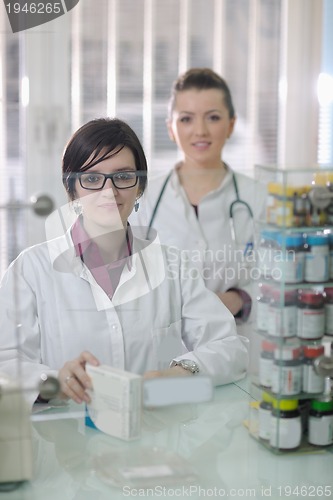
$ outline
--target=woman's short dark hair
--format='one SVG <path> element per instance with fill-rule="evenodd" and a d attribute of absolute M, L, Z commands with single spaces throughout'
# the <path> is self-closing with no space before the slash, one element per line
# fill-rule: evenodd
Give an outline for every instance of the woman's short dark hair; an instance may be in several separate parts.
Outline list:
<path fill-rule="evenodd" d="M 132 152 L 135 160 L 136 169 L 141 172 L 139 179 L 139 185 L 140 195 L 142 195 L 145 189 L 147 181 L 147 161 L 141 144 L 136 134 L 130 126 L 122 120 L 115 118 L 100 118 L 89 121 L 78 129 L 71 137 L 65 149 L 63 156 L 62 165 L 63 183 L 71 201 L 75 200 L 75 184 L 76 178 L 75 173 L 85 171 L 97 164 L 117 153 L 125 147 L 129 148 Z"/>
<path fill-rule="evenodd" d="M 235 118 L 235 111 L 230 90 L 225 80 L 212 70 L 208 68 L 191 68 L 177 78 L 174 82 L 172 86 L 168 109 L 169 118 L 171 118 L 175 105 L 177 93 L 180 92 L 192 89 L 202 90 L 213 89 L 218 89 L 222 91 L 224 95 L 225 103 L 228 109 L 230 118 Z"/>

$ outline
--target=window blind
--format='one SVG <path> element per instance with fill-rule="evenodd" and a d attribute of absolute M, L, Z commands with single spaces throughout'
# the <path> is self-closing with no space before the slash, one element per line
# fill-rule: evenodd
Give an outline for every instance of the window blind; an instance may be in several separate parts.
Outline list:
<path fill-rule="evenodd" d="M 212 0 L 144 0 L 100 1 L 98 10 L 93 0 L 86 0 L 80 3 L 80 60 L 79 77 L 73 78 L 82 93 L 80 122 L 107 112 L 107 97 L 108 79 L 112 81 L 111 92 L 115 92 L 114 112 L 133 126 L 144 144 L 151 170 L 171 169 L 177 158 L 177 151 L 168 137 L 165 123 L 170 87 L 179 72 L 194 66 L 212 67 L 221 73 L 230 85 L 238 118 L 234 136 L 225 148 L 226 158 L 233 168 L 250 171 L 255 163 L 273 163 L 276 159 L 277 115 L 278 103 L 280 1 L 272 0 Z M 113 65 L 111 75 L 107 73 L 107 68 Z M 111 37 L 113 44 L 106 43 Z"/>
<path fill-rule="evenodd" d="M 83 0 L 71 11 L 68 26 L 71 36 L 70 50 L 71 122 L 67 127 L 72 131 L 89 119 L 104 116 L 117 116 L 125 120 L 134 128 L 144 145 L 152 173 L 170 169 L 178 159 L 178 153 L 174 143 L 169 140 L 165 123 L 170 87 L 180 72 L 195 66 L 207 66 L 213 68 L 227 80 L 231 90 L 237 115 L 237 121 L 234 133 L 224 150 L 224 157 L 233 169 L 251 173 L 255 163 L 276 163 L 277 156 L 280 62 L 282 0 L 98 0 Z M 25 61 L 24 38 L 12 33 L 2 8 L 0 18 L 3 28 L 0 43 L 1 60 L 0 67 L 0 144 L 1 148 L 0 185 L 1 204 L 10 198 L 10 185 L 15 186 L 15 195 L 24 199 L 24 152 L 33 146 L 24 143 L 24 116 L 19 98 L 20 80 Z M 9 216 L 2 210 L 0 214 L 0 274 L 18 250 L 24 247 L 24 223 L 16 247 L 11 240 Z M 50 25 L 45 25 L 45 41 L 48 29 L 57 29 Z M 52 94 L 48 101 L 52 107 Z M 59 77 L 59 85 L 65 85 Z"/>

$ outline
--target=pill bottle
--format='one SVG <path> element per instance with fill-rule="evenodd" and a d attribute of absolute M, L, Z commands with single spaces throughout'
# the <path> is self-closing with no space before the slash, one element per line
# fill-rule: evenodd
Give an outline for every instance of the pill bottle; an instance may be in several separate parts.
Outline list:
<path fill-rule="evenodd" d="M 319 291 L 308 289 L 298 289 L 297 308 L 297 336 L 302 339 L 315 340 L 323 337 L 325 328 L 325 301 L 324 294 Z"/>
<path fill-rule="evenodd" d="M 288 399 L 290 400 L 279 399 L 281 400 L 273 399 L 273 409 L 271 414 L 270 429 L 270 446 L 283 450 L 295 449 L 301 444 L 302 429 L 300 412 L 298 408 L 298 400 Z"/>
<path fill-rule="evenodd" d="M 300 203 L 297 210 L 298 214 L 302 214 L 297 225 L 302 226 L 307 226 L 308 224 L 309 219 L 311 210 L 311 203 L 309 197 L 309 192 L 311 188 L 311 186 L 302 186 L 300 189 L 298 199 L 298 203 Z"/>
<path fill-rule="evenodd" d="M 302 369 L 301 348 L 296 346 L 280 345 L 274 351 L 274 358 L 271 382 L 272 384 L 271 389 L 273 393 L 285 396 L 295 395 L 300 393 L 302 388 Z"/>
<path fill-rule="evenodd" d="M 333 279 L 333 234 L 331 231 L 329 234 L 328 232 L 329 246 L 329 278 L 332 279 Z"/>
<path fill-rule="evenodd" d="M 276 239 L 278 232 L 273 230 L 263 229 L 260 234 L 259 244 L 257 251 L 257 260 L 258 268 L 263 279 L 264 278 L 271 278 L 272 270 L 274 266 L 275 258 L 275 254 L 279 247 L 277 243 Z"/>
<path fill-rule="evenodd" d="M 258 287 L 257 302 L 256 320 L 257 324 L 257 329 L 260 331 L 267 332 L 268 326 L 267 322 L 268 318 L 268 310 L 270 302 L 270 298 L 272 289 L 272 286 L 265 283 L 259 283 Z"/>
<path fill-rule="evenodd" d="M 294 197 L 295 187 L 281 184 L 279 184 L 276 200 L 276 222 L 277 226 L 286 227 L 292 227 L 295 225 L 294 212 Z"/>
<path fill-rule="evenodd" d="M 312 181 L 311 185 L 314 186 L 325 186 L 329 187 L 330 182 L 332 182 L 333 176 L 333 172 L 320 169 L 319 171 L 313 173 Z"/>
<path fill-rule="evenodd" d="M 271 388 L 271 379 L 274 361 L 274 351 L 276 348 L 276 344 L 267 340 L 263 340 L 261 344 L 261 351 L 259 361 L 259 383 L 264 387 Z"/>
<path fill-rule="evenodd" d="M 304 279 L 308 282 L 324 282 L 329 280 L 329 269 L 328 265 L 329 257 L 329 241 L 328 234 L 319 232 L 317 233 L 308 233 L 305 237 L 305 260 Z"/>
<path fill-rule="evenodd" d="M 270 422 L 271 418 L 272 406 L 273 397 L 269 394 L 267 392 L 263 392 L 261 401 L 259 405 L 259 424 L 258 433 L 259 437 L 266 440 L 270 440 L 270 432 L 271 426 Z"/>
<path fill-rule="evenodd" d="M 325 302 L 325 334 L 331 336 L 333 336 L 333 287 L 326 287 L 328 288 L 324 288 Z"/>
<path fill-rule="evenodd" d="M 310 394 L 317 393 L 322 393 L 325 388 L 325 378 L 317 374 L 314 368 L 313 362 L 318 356 L 324 355 L 325 349 L 323 345 L 304 345 L 303 348 L 303 365 L 302 386 L 302 391 Z"/>
<path fill-rule="evenodd" d="M 308 429 L 308 439 L 309 443 L 319 446 L 333 445 L 333 401 L 330 399 L 315 399 L 311 401 L 309 414 Z"/>
<path fill-rule="evenodd" d="M 268 309 L 268 320 L 267 331 L 270 336 L 286 338 L 296 336 L 297 332 L 297 290 L 292 290 L 284 291 L 279 289 L 272 290 L 271 294 L 270 303 Z"/>
<path fill-rule="evenodd" d="M 310 407 L 310 403 L 311 399 L 300 399 L 299 401 L 299 405 L 298 405 L 301 416 L 302 432 L 302 434 L 306 434 L 308 429 L 308 419 Z"/>
<path fill-rule="evenodd" d="M 310 202 L 310 210 L 309 217 L 307 221 L 307 226 L 321 226 L 327 224 L 328 217 L 327 208 L 324 208 L 317 206 L 312 205 L 311 200 Z M 327 172 L 318 172 L 314 173 L 312 182 L 310 188 L 309 192 L 314 188 L 319 187 L 323 188 L 327 188 L 326 183 L 327 185 L 328 177 Z"/>
<path fill-rule="evenodd" d="M 293 200 L 293 226 L 298 227 L 306 225 L 306 216 L 308 211 L 309 201 L 307 195 L 308 190 L 306 186 L 294 187 Z"/>
<path fill-rule="evenodd" d="M 272 277 L 278 281 L 282 281 L 286 283 L 301 283 L 304 279 L 305 256 L 304 245 L 304 239 L 302 234 L 298 233 L 290 234 L 278 233 L 276 238 L 279 248 L 275 253 L 274 267 L 272 271 Z"/>

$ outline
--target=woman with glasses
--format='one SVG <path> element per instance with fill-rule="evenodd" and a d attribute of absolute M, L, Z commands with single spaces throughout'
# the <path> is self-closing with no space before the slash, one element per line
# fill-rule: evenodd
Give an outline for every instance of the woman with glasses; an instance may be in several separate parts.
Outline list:
<path fill-rule="evenodd" d="M 148 228 L 146 235 L 149 239 L 151 228 L 156 228 L 162 243 L 180 248 L 182 257 L 190 261 L 193 269 L 204 278 L 207 287 L 216 293 L 219 298 L 240 321 L 244 321 L 248 318 L 251 308 L 249 267 L 253 262 L 253 218 L 262 216 L 265 204 L 265 192 L 257 186 L 253 180 L 243 175 L 234 173 L 222 158 L 224 146 L 233 133 L 236 120 L 236 115 L 230 90 L 225 80 L 208 68 L 192 68 L 177 78 L 172 87 L 167 122 L 167 126 L 170 139 L 176 143 L 181 154 L 181 159 L 168 174 L 150 179 L 149 186 L 139 213 L 132 220 Z"/>
<path fill-rule="evenodd" d="M 25 250 L 10 266 L 0 286 L 0 370 L 19 378 L 26 387 L 35 387 L 42 373 L 57 375 L 60 381 L 62 398 L 71 398 L 77 402 L 90 401 L 86 390 L 91 385 L 85 370 L 86 363 L 97 365 L 101 363 L 150 377 L 183 376 L 199 373 L 212 375 L 215 384 L 229 383 L 243 376 L 247 365 L 247 349 L 243 339 L 237 336 L 233 317 L 213 293 L 206 289 L 201 279 L 193 279 L 175 250 L 160 246 L 157 236 L 151 242 L 134 237 L 128 221 L 129 216 L 145 189 L 147 165 L 142 147 L 133 130 L 125 123 L 117 119 L 96 119 L 82 126 L 69 140 L 63 156 L 63 182 L 71 204 L 77 215 L 65 234 Z M 55 212 L 51 217 L 49 226 L 56 227 Z M 32 403 L 37 395 L 33 390 L 28 397 Z"/>

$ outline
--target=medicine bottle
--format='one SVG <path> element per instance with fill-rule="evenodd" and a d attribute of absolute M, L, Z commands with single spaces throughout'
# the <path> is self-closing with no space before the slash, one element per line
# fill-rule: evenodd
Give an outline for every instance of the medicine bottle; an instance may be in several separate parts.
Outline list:
<path fill-rule="evenodd" d="M 259 405 L 259 418 L 258 433 L 259 437 L 266 440 L 270 440 L 271 423 L 271 419 L 272 405 L 273 397 L 266 392 L 262 392 L 262 399 Z"/>
<path fill-rule="evenodd" d="M 329 242 L 328 235 L 323 233 L 318 232 L 316 233 L 310 233 L 305 236 L 305 264 L 304 279 L 308 282 L 324 282 L 329 280 L 329 269 L 328 265 L 329 261 Z"/>
<path fill-rule="evenodd" d="M 272 384 L 271 390 L 276 394 L 287 396 L 299 394 L 301 392 L 302 384 L 302 370 L 301 349 L 300 347 L 284 345 L 279 345 L 274 351 L 274 359 L 271 382 Z"/>
<path fill-rule="evenodd" d="M 311 399 L 300 399 L 299 402 L 298 406 L 300 413 L 301 416 L 302 434 L 306 434 L 308 429 L 308 419 L 310 407 L 310 403 Z"/>
<path fill-rule="evenodd" d="M 310 202 L 310 212 L 307 221 L 307 226 L 321 226 L 327 224 L 327 208 L 323 208 L 316 205 L 315 206 Z M 328 178 L 327 172 L 321 172 L 323 171 L 314 173 L 313 177 L 313 181 L 311 182 L 310 191 L 314 188 L 321 187 L 325 190 Z"/>
<path fill-rule="evenodd" d="M 257 329 L 264 332 L 267 332 L 268 326 L 268 311 L 270 300 L 272 290 L 272 286 L 265 283 L 259 283 L 258 287 L 257 304 L 257 311 L 256 315 Z"/>
<path fill-rule="evenodd" d="M 311 401 L 308 425 L 308 442 L 314 445 L 324 446 L 333 444 L 333 401 L 330 399 L 327 400 L 323 399 L 315 399 Z"/>
<path fill-rule="evenodd" d="M 303 187 L 298 187 L 294 189 L 293 211 L 294 221 L 294 226 L 306 226 L 306 217 L 309 211 L 309 200 L 307 195 L 309 188 L 308 186 L 301 186 Z"/>
<path fill-rule="evenodd" d="M 325 302 L 325 334 L 328 335 L 333 336 L 333 287 L 326 287 L 328 288 L 324 288 Z"/>
<path fill-rule="evenodd" d="M 297 310 L 297 336 L 302 339 L 315 340 L 323 337 L 325 329 L 325 312 L 324 303 L 325 301 L 323 293 L 319 291 L 308 289 L 298 289 Z"/>
<path fill-rule="evenodd" d="M 277 190 L 276 205 L 276 225 L 283 227 L 292 227 L 296 225 L 294 214 L 294 200 L 296 188 L 290 185 L 280 184 Z"/>
<path fill-rule="evenodd" d="M 304 265 L 305 261 L 304 242 L 303 235 L 298 233 L 296 234 L 287 234 L 279 233 L 276 239 L 280 249 L 275 254 L 275 262 L 272 277 L 277 280 L 287 283 L 301 283 L 304 279 Z"/>
<path fill-rule="evenodd" d="M 318 357 L 324 354 L 325 349 L 323 345 L 310 345 L 306 346 L 303 346 L 303 367 L 302 386 L 302 390 L 307 393 L 313 394 L 314 393 L 323 393 L 325 386 L 325 378 L 317 374 L 314 368 L 313 361 Z"/>
<path fill-rule="evenodd" d="M 275 448 L 283 450 L 295 449 L 300 445 L 301 441 L 302 432 L 300 412 L 298 408 L 298 400 L 282 400 L 273 399 L 273 408 L 271 416 L 270 445 Z"/>
<path fill-rule="evenodd" d="M 267 327 L 268 334 L 272 336 L 286 338 L 296 336 L 297 332 L 297 290 L 292 290 L 284 291 L 279 289 L 272 290 L 270 302 L 268 310 L 268 323 Z"/>
<path fill-rule="evenodd" d="M 333 279 L 333 234 L 331 231 L 329 234 L 328 232 L 329 250 L 329 279 Z"/>
<path fill-rule="evenodd" d="M 270 279 L 272 275 L 272 269 L 274 268 L 275 256 L 276 252 L 278 249 L 278 244 L 276 240 L 277 233 L 279 232 L 272 230 L 263 229 L 260 234 L 260 238 L 258 247 L 257 252 L 257 262 L 262 278 Z"/>
<path fill-rule="evenodd" d="M 273 368 L 274 360 L 274 351 L 276 348 L 276 344 L 267 340 L 263 340 L 261 344 L 261 351 L 259 361 L 259 384 L 265 387 L 270 388 L 272 383 L 271 380 Z"/>

